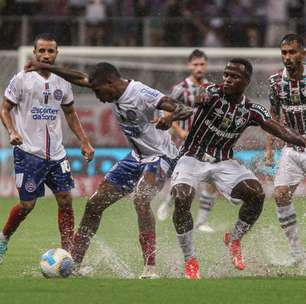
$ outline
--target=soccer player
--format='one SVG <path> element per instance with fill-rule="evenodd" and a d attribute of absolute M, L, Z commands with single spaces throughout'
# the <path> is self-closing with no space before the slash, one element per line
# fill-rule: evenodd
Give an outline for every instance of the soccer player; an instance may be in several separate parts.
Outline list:
<path fill-rule="evenodd" d="M 73 95 L 70 83 L 59 77 L 47 71 L 35 71 L 28 73 L 22 71 L 13 77 L 5 91 L 4 98 L 1 108 L 1 119 L 9 134 L 10 143 L 14 146 L 14 160 L 16 183 L 20 199 L 19 203 L 12 208 L 6 223 L 0 235 L 0 257 L 1 263 L 7 248 L 8 241 L 20 224 L 33 209 L 38 198 L 44 196 L 45 184 L 51 189 L 56 199 L 58 206 L 58 222 L 62 247 L 70 252 L 74 229 L 74 220 L 71 191 L 74 185 L 68 160 L 62 142 L 62 135 L 60 109 L 62 109 L 66 120 L 70 128 L 80 141 L 82 152 L 86 160 L 90 161 L 93 157 L 94 151 L 81 125 L 73 104 Z M 53 65 L 58 53 L 57 42 L 52 35 L 47 33 L 36 36 L 33 53 L 36 60 Z"/>
<path fill-rule="evenodd" d="M 88 201 L 78 231 L 75 236 L 72 255 L 76 264 L 80 266 L 91 239 L 95 235 L 101 220 L 103 211 L 111 205 L 129 193 L 135 191 L 134 203 L 138 219 L 139 238 L 144 260 L 144 270 L 140 278 L 156 278 L 155 261 L 155 222 L 150 203 L 156 193 L 162 186 L 166 177 L 170 175 L 175 164 L 178 151 L 171 139 L 170 134 L 164 131 L 170 127 L 173 121 L 187 118 L 193 114 L 192 108 L 177 103 L 171 98 L 166 96 L 157 90 L 153 89 L 138 81 L 123 79 L 117 69 L 111 64 L 104 62 L 97 64 L 90 76 L 84 73 L 37 62 L 30 62 L 27 67 L 28 70 L 37 69 L 46 69 L 58 75 L 75 84 L 91 88 L 100 101 L 112 103 L 114 112 L 120 124 L 121 128 L 128 140 L 133 152 L 116 164 L 106 175 L 104 180 Z M 172 114 L 158 118 L 156 122 L 154 116 L 157 110 L 164 110 Z"/>
<path fill-rule="evenodd" d="M 253 173 L 233 159 L 233 146 L 247 127 L 252 126 L 259 126 L 264 130 L 294 145 L 305 147 L 306 142 L 303 137 L 288 129 L 272 119 L 268 111 L 261 105 L 250 102 L 244 95 L 252 74 L 252 66 L 249 61 L 241 58 L 234 58 L 226 65 L 223 74 L 223 83 L 219 85 L 215 84 L 203 86 L 204 92 L 201 96 L 202 104 L 195 115 L 191 129 L 183 147 L 182 156 L 179 160 L 172 176 L 172 193 L 175 200 L 175 207 L 173 221 L 177 233 L 177 237 L 185 258 L 185 276 L 190 279 L 196 279 L 200 277 L 198 263 L 192 238 L 193 226 L 193 221 L 190 209 L 195 192 L 200 182 L 210 180 L 214 182 L 218 191 L 228 199 L 235 203 L 241 202 L 238 218 L 232 231 L 224 234 L 224 243 L 229 249 L 234 266 L 239 270 L 243 270 L 245 266 L 241 253 L 240 241 L 255 223 L 261 213 L 265 196 L 261 185 Z"/>
<path fill-rule="evenodd" d="M 284 68 L 269 78 L 269 85 L 270 91 L 269 96 L 271 107 L 271 113 L 273 118 L 279 121 L 282 113 L 286 126 L 294 130 L 303 136 L 306 132 L 306 69 L 303 63 L 305 58 L 304 43 L 302 38 L 295 34 L 287 34 L 282 39 L 280 45 L 281 55 L 284 66 Z M 288 240 L 290 254 L 294 263 L 298 263 L 304 259 L 303 249 L 299 243 L 295 208 L 292 202 L 292 196 L 298 185 L 304 178 L 306 171 L 306 150 L 302 147 L 290 144 L 287 144 L 282 150 L 279 167 L 274 180 L 274 197 L 276 202 L 277 216 L 281 226 Z M 268 135 L 266 147 L 266 164 L 271 166 L 273 158 L 273 137 Z"/>
<path fill-rule="evenodd" d="M 205 77 L 207 69 L 207 56 L 203 51 L 196 49 L 188 56 L 188 70 L 190 71 L 190 75 L 173 87 L 171 97 L 186 105 L 193 107 L 195 113 L 197 109 L 197 98 L 199 95 L 200 86 L 209 81 Z M 200 204 L 197 219 L 195 225 L 195 227 L 204 232 L 212 232 L 214 231 L 207 223 L 209 213 L 213 205 L 216 194 L 214 186 L 206 183 L 205 188 L 201 191 L 199 199 Z M 187 120 L 173 123 L 172 128 L 172 133 L 176 140 L 178 146 L 181 146 L 187 136 L 192 123 L 193 115 L 187 119 Z M 161 205 L 158 209 L 157 214 L 159 220 L 165 220 L 170 214 L 171 209 L 174 203 L 170 196 Z"/>

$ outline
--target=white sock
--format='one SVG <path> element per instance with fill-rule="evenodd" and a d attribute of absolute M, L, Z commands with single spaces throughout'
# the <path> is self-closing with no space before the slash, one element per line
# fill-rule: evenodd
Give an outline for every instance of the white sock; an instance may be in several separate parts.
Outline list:
<path fill-rule="evenodd" d="M 291 249 L 295 249 L 299 247 L 298 234 L 298 230 L 296 220 L 296 212 L 294 207 L 292 203 L 289 204 L 289 205 L 281 207 L 277 207 L 277 215 L 282 229 L 283 229 L 288 240 L 289 246 Z"/>
<path fill-rule="evenodd" d="M 177 234 L 177 238 L 179 242 L 181 248 L 183 252 L 185 261 L 192 257 L 195 257 L 195 249 L 192 236 L 193 234 L 193 230 L 191 230 L 187 232 L 182 234 Z"/>
<path fill-rule="evenodd" d="M 195 225 L 195 227 L 197 227 L 201 225 L 206 223 L 208 219 L 209 214 L 213 206 L 215 198 L 214 195 L 213 195 L 206 191 L 203 191 L 200 196 L 199 207 L 199 208 Z"/>
<path fill-rule="evenodd" d="M 0 240 L 3 241 L 8 241 L 6 237 L 3 233 L 4 232 L 0 232 Z"/>

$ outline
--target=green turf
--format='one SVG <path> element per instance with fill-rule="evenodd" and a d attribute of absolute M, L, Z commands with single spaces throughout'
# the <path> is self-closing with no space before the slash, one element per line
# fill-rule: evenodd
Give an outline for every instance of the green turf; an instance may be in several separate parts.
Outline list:
<path fill-rule="evenodd" d="M 267 201 L 262 216 L 254 228 L 243 240 L 243 250 L 248 267 L 244 272 L 233 270 L 228 253 L 222 242 L 223 233 L 232 227 L 237 215 L 238 208 L 229 204 L 223 200 L 218 200 L 210 218 L 210 223 L 217 231 L 211 234 L 195 233 L 197 252 L 201 262 L 202 281 L 193 282 L 182 279 L 182 256 L 176 241 L 174 230 L 170 219 L 164 222 L 157 222 L 158 248 L 157 260 L 159 273 L 163 279 L 152 281 L 142 281 L 128 278 L 137 278 L 142 269 L 142 260 L 138 244 L 136 218 L 131 201 L 126 198 L 105 212 L 100 230 L 92 244 L 84 262 L 88 274 L 86 278 L 45 279 L 41 276 L 38 266 L 40 255 L 48 249 L 59 246 L 56 215 L 56 205 L 53 199 L 41 199 L 35 209 L 12 238 L 9 245 L 9 249 L 4 262 L 0 267 L 0 303 L 134 303 L 287 303 L 306 303 L 306 273 L 305 268 L 282 266 L 286 261 L 288 253 L 286 241 L 279 229 L 272 200 Z M 8 211 L 16 199 L 2 199 L 0 206 L 0 225 L 4 224 Z M 301 200 L 295 200 L 301 232 L 305 231 L 306 226 L 303 215 L 306 204 Z M 74 201 L 76 213 L 76 222 L 78 223 L 85 204 L 84 199 L 78 199 Z M 300 237 L 305 245 L 306 238 L 302 232 Z M 197 203 L 195 202 L 193 211 L 196 211 Z"/>

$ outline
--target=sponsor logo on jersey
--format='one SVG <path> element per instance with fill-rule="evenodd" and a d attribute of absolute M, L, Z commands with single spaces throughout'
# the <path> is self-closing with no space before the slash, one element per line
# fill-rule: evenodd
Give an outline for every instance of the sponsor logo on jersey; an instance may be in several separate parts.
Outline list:
<path fill-rule="evenodd" d="M 32 118 L 35 120 L 50 120 L 52 121 L 56 119 L 59 111 L 58 109 L 55 109 L 43 107 L 33 107 L 31 110 Z"/>
<path fill-rule="evenodd" d="M 55 99 L 55 100 L 60 101 L 62 100 L 63 96 L 63 91 L 59 89 L 56 89 L 53 94 L 53 95 Z"/>
<path fill-rule="evenodd" d="M 230 139 L 235 138 L 240 136 L 240 133 L 233 133 L 227 132 L 220 130 L 216 127 L 215 127 L 211 121 L 207 119 L 206 121 L 205 119 L 205 124 L 211 131 L 215 132 L 217 136 L 224 137 Z"/>
<path fill-rule="evenodd" d="M 266 117 L 270 117 L 270 113 L 268 112 L 264 106 L 257 104 L 252 104 L 252 107 L 255 109 L 257 109 L 261 111 Z"/>
<path fill-rule="evenodd" d="M 141 94 L 153 96 L 153 97 L 157 97 L 159 94 L 159 92 L 154 90 L 151 90 L 147 88 L 142 88 L 140 91 Z"/>
<path fill-rule="evenodd" d="M 137 113 L 135 111 L 131 110 L 127 110 L 126 113 L 126 115 L 127 119 L 132 121 L 136 120 L 137 116 Z"/>

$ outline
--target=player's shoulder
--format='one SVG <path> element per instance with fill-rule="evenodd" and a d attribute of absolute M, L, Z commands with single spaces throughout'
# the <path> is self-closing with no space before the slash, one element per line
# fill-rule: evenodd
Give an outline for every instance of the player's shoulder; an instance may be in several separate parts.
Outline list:
<path fill-rule="evenodd" d="M 55 74 L 52 74 L 53 80 L 54 81 L 59 85 L 65 87 L 71 87 L 71 83 L 70 83 L 63 78 Z"/>
<path fill-rule="evenodd" d="M 265 115 L 266 116 L 270 117 L 270 114 L 266 107 L 261 104 L 256 103 L 252 102 L 248 101 L 250 102 L 247 102 L 247 104 L 250 110 L 253 111 L 259 112 Z"/>
<path fill-rule="evenodd" d="M 277 83 L 281 81 L 282 80 L 283 70 L 284 69 L 282 69 L 278 70 L 275 74 L 274 72 L 273 74 L 269 76 L 269 81 L 270 85 L 276 84 Z"/>

